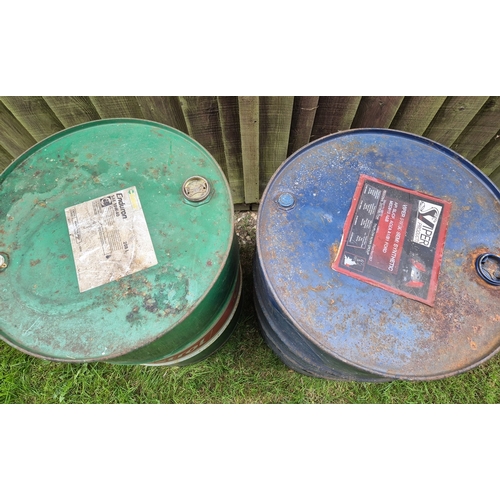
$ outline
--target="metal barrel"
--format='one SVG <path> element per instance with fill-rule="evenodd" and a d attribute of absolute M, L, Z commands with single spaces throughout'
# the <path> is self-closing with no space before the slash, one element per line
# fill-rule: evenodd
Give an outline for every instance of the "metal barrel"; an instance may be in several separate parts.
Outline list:
<path fill-rule="evenodd" d="M 238 322 L 242 286 L 238 243 L 234 229 L 234 209 L 228 183 L 220 167 L 207 150 L 186 134 L 160 123 L 134 119 L 106 119 L 87 123 L 64 130 L 38 143 L 14 161 L 0 177 L 0 337 L 10 345 L 32 356 L 60 362 L 88 362 L 99 361 L 117 364 L 186 365 L 200 361 L 215 352 L 228 340 Z"/>
<path fill-rule="evenodd" d="M 468 371 L 494 356 L 500 349 L 500 191 L 482 172 L 466 159 L 438 143 L 416 135 L 388 129 L 353 129 L 325 137 L 308 144 L 286 159 L 270 180 L 262 197 L 257 220 L 257 243 L 254 264 L 254 301 L 262 333 L 269 346 L 286 365 L 299 373 L 325 379 L 365 382 L 385 382 L 395 380 L 436 380 Z"/>

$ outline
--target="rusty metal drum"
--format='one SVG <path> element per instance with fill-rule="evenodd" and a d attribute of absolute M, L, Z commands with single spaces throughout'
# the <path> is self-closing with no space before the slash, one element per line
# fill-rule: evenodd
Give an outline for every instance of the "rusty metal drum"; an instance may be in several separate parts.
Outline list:
<path fill-rule="evenodd" d="M 189 136 L 168 126 L 144 120 L 113 119 L 93 121 L 64 130 L 40 142 L 14 161 L 0 177 L 0 339 L 27 354 L 49 360 L 74 363 L 99 361 L 117 364 L 184 365 L 201 361 L 222 346 L 234 330 L 238 317 L 242 282 L 237 241 L 234 229 L 234 210 L 229 187 L 223 172 L 209 152 Z"/>
<path fill-rule="evenodd" d="M 292 155 L 278 168 L 263 194 L 257 221 L 257 248 L 254 263 L 254 293 L 256 309 L 263 336 L 272 349 L 286 365 L 303 374 L 324 379 L 381 382 L 396 380 L 436 380 L 468 371 L 494 356 L 500 348 L 500 191 L 479 169 L 450 149 L 423 137 L 388 129 L 354 129 L 327 136 L 307 145 Z"/>

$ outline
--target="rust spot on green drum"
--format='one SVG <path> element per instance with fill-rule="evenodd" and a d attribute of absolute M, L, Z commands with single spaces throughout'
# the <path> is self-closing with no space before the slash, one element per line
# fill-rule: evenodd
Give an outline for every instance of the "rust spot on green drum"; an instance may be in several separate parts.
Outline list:
<path fill-rule="evenodd" d="M 187 364 L 202 359 L 220 347 L 235 327 L 241 287 L 238 246 L 234 233 L 233 205 L 228 184 L 221 169 L 207 150 L 186 134 L 165 125 L 144 120 L 112 119 L 94 121 L 64 130 L 38 143 L 18 158 L 0 176 L 0 232 L 2 236 L 0 251 L 10 253 L 9 265 L 1 274 L 3 294 L 3 306 L 0 312 L 0 338 L 27 354 L 50 360 L 68 362 L 102 361 L 120 364 L 163 364 Z M 202 175 L 215 189 L 215 195 L 195 205 L 186 204 L 181 188 L 187 178 Z M 96 273 L 98 280 L 88 270 Z"/>

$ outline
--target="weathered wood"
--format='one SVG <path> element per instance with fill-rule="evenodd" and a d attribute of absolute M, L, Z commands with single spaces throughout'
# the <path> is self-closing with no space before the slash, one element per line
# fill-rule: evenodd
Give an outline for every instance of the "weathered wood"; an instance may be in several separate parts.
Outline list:
<path fill-rule="evenodd" d="M 252 208 L 254 205 L 245 204 L 239 203 L 235 204 L 234 205 L 234 210 L 237 211 L 252 211 Z"/>
<path fill-rule="evenodd" d="M 179 98 L 186 123 L 188 134 L 202 145 L 210 152 L 227 177 L 227 170 L 222 137 L 217 99 L 215 96 L 181 96 Z"/>
<path fill-rule="evenodd" d="M 44 99 L 55 115 L 58 119 L 66 128 L 87 122 L 99 119 L 99 114 L 92 104 L 88 96 L 44 96 Z"/>
<path fill-rule="evenodd" d="M 500 166 L 499 166 L 490 174 L 490 178 L 496 185 L 496 186 L 500 188 Z"/>
<path fill-rule="evenodd" d="M 3 149 L 14 157 L 19 156 L 37 142 L 23 126 L 19 122 L 4 104 L 0 100 L 0 145 Z"/>
<path fill-rule="evenodd" d="M 293 111 L 290 134 L 290 139 L 287 154 L 289 156 L 306 144 L 310 142 L 312 130 L 319 102 L 319 97 L 305 96 L 294 97 Z"/>
<path fill-rule="evenodd" d="M 4 148 L 0 147 L 0 173 L 2 172 L 9 166 L 13 159 L 14 159 L 12 155 L 7 152 Z"/>
<path fill-rule="evenodd" d="M 276 170 L 287 157 L 288 145 L 289 141 L 291 121 L 293 110 L 293 97 L 272 96 L 270 97 L 260 97 L 259 121 L 260 177 L 260 194 L 261 196 L 270 179 Z"/>
<path fill-rule="evenodd" d="M 259 187 L 259 175 L 260 171 L 259 156 L 259 124 L 260 118 L 259 107 L 259 97 L 253 96 L 239 96 L 238 98 L 241 141 L 244 187 L 245 203 L 250 204 L 258 202 L 260 198 Z"/>
<path fill-rule="evenodd" d="M 404 96 L 364 96 L 359 103 L 358 109 L 351 125 L 351 128 L 388 128 L 390 125 L 403 100 Z"/>
<path fill-rule="evenodd" d="M 90 100 L 99 114 L 100 118 L 135 118 L 142 119 L 144 118 L 140 107 L 135 97 L 131 96 L 90 96 Z"/>
<path fill-rule="evenodd" d="M 36 141 L 40 141 L 49 136 L 65 128 L 42 97 L 38 96 L 30 96 L 22 97 L 13 96 L 9 97 L 1 97 L 2 101 L 10 111 Z"/>
<path fill-rule="evenodd" d="M 474 165 L 483 171 L 486 175 L 490 175 L 497 169 L 500 164 L 500 129 L 497 133 L 488 143 L 471 161 Z"/>
<path fill-rule="evenodd" d="M 137 96 L 136 99 L 141 109 L 143 115 L 145 119 L 154 121 L 165 124 L 188 134 L 188 132 L 184 116 L 179 98 L 175 96 Z"/>
<path fill-rule="evenodd" d="M 446 99 L 446 96 L 410 96 L 404 98 L 389 128 L 403 131 L 419 135 L 423 135 L 425 131 Z"/>
<path fill-rule="evenodd" d="M 337 97 L 320 97 L 310 138 L 311 141 L 327 135 L 351 128 L 351 125 L 359 105 L 361 97 L 349 96 L 341 96 Z"/>
<path fill-rule="evenodd" d="M 470 160 L 476 156 L 488 143 L 496 134 L 500 126 L 500 98 L 498 97 L 490 97 L 464 130 L 451 146 L 453 150 Z"/>
<path fill-rule="evenodd" d="M 488 97 L 479 96 L 465 97 L 453 96 L 447 98 L 426 130 L 423 135 L 449 148 L 464 130 L 488 99 Z"/>
<path fill-rule="evenodd" d="M 241 139 L 239 119 L 239 111 L 238 98 L 234 96 L 217 97 L 224 149 L 227 171 L 227 178 L 229 183 L 234 204 L 239 204 L 244 203 L 243 169 L 241 147 Z"/>

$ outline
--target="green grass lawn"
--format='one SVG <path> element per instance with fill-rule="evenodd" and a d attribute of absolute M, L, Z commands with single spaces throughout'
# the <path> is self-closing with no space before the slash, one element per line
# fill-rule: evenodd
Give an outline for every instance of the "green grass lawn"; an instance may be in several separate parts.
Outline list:
<path fill-rule="evenodd" d="M 427 404 L 492 404 L 500 402 L 500 355 L 469 372 L 445 379 L 428 382 L 393 381 L 388 383 L 374 384 L 354 382 L 339 382 L 305 376 L 293 371 L 283 364 L 261 337 L 252 302 L 252 276 L 251 263 L 255 247 L 250 240 L 240 250 L 244 279 L 242 316 L 235 332 L 223 347 L 204 361 L 191 366 L 179 367 L 124 366 L 102 363 L 73 364 L 52 362 L 25 355 L 0 341 L 0 403 L 11 404 L 83 403 L 98 404 L 124 404 L 144 403 L 179 404 L 217 404 L 221 403 L 258 404 L 314 403 L 321 404 L 402 404 L 406 403 Z"/>

